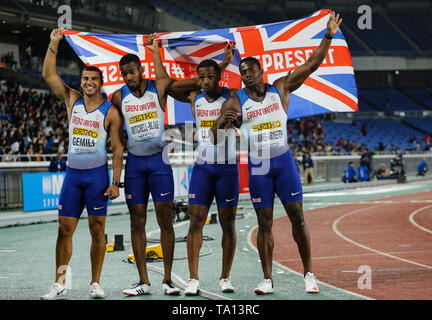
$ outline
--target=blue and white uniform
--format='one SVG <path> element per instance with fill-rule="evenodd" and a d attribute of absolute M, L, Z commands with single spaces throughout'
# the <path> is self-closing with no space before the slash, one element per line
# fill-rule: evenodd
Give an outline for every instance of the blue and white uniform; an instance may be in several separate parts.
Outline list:
<path fill-rule="evenodd" d="M 146 90 L 141 97 L 135 96 L 125 84 L 121 89 L 121 111 L 125 120 L 125 125 L 128 138 L 128 155 L 126 160 L 125 175 L 125 193 L 126 201 L 131 204 L 147 204 L 150 192 L 155 202 L 164 201 L 171 201 L 174 197 L 174 186 L 172 170 L 165 147 L 168 143 L 163 140 L 165 111 L 161 108 L 155 81 L 147 78 Z"/>
<path fill-rule="evenodd" d="M 233 207 L 238 205 L 239 185 L 238 167 L 236 153 L 236 138 L 234 129 L 227 130 L 225 140 L 221 143 L 215 146 L 211 140 L 209 134 L 211 128 L 218 117 L 223 103 L 230 95 L 230 90 L 224 87 L 221 96 L 212 102 L 208 100 L 203 91 L 196 96 L 193 105 L 196 123 L 198 139 L 198 155 L 193 168 L 189 190 L 189 204 L 197 204 L 209 207 L 215 198 L 218 207 Z"/>
<path fill-rule="evenodd" d="M 276 193 L 283 203 L 302 200 L 302 189 L 301 180 L 297 170 L 294 158 L 289 148 L 287 141 L 288 137 L 287 132 L 287 114 L 284 109 L 281 98 L 278 91 L 275 86 L 266 83 L 266 91 L 262 101 L 257 101 L 250 98 L 244 89 L 238 91 L 237 95 L 240 101 L 242 122 L 241 129 L 241 133 L 246 136 L 249 148 L 248 167 L 248 175 L 249 189 L 254 208 L 272 207 L 274 202 L 274 196 Z"/>
<path fill-rule="evenodd" d="M 74 104 L 71 111 L 71 117 L 69 125 L 69 136 L 68 165 L 59 200 L 59 215 L 79 218 L 85 205 L 87 209 L 88 215 L 106 215 L 107 210 L 108 198 L 104 194 L 109 185 L 109 180 L 107 164 L 106 144 L 108 133 L 105 124 L 105 119 L 109 109 L 112 105 L 109 101 L 105 100 L 98 108 L 90 112 L 88 112 L 84 103 L 84 98 L 80 97 Z"/>

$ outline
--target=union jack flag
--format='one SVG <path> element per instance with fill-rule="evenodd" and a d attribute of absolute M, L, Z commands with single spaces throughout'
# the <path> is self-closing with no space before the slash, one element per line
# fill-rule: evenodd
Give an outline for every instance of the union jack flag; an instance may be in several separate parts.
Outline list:
<path fill-rule="evenodd" d="M 253 56 L 260 60 L 264 73 L 264 80 L 270 83 L 304 63 L 320 43 L 326 31 L 327 24 L 331 10 L 324 9 L 300 19 L 261 25 L 211 30 L 184 32 L 154 33 L 155 38 L 161 43 L 161 56 L 165 67 L 171 78 L 185 79 L 196 75 L 196 67 L 203 59 L 212 59 L 219 63 L 224 60 L 224 48 L 228 42 L 236 45 L 235 58 L 222 75 L 221 85 L 233 88 L 241 88 L 242 85 L 238 68 L 241 57 Z M 318 70 L 311 75 L 302 86 L 291 94 L 288 115 L 289 119 L 330 112 L 349 112 L 358 110 L 357 90 L 350 53 L 342 33 L 339 29 L 333 38 L 328 54 Z M 155 78 L 151 54 L 144 45 L 148 35 L 99 34 L 66 30 L 64 34 L 68 42 L 83 62 L 87 65 L 94 65 L 100 68 L 104 75 L 104 91 L 109 96 L 124 84 L 118 65 L 120 58 L 129 52 L 140 56 L 145 78 Z M 165 124 L 172 124 L 194 121 L 188 105 L 169 98 L 167 103 Z"/>

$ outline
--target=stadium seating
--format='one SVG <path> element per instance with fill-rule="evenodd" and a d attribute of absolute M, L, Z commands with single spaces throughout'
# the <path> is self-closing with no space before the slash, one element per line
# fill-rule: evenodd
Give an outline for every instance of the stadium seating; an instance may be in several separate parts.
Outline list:
<path fill-rule="evenodd" d="M 343 35 L 347 43 L 349 49 L 352 56 L 369 56 L 373 54 L 348 31 L 344 24 L 342 24 L 341 29 Z"/>
<path fill-rule="evenodd" d="M 327 143 L 332 142 L 335 146 L 339 138 L 348 139 L 351 141 L 356 141 L 359 145 L 364 144 L 370 150 L 376 150 L 381 142 L 384 147 L 393 145 L 395 148 L 399 146 L 403 150 L 415 150 L 416 146 L 413 142 L 410 142 L 410 138 L 415 138 L 416 141 L 419 142 L 422 150 L 425 146 L 424 138 L 425 134 L 396 120 L 389 118 L 383 119 L 362 119 L 355 122 L 357 123 L 323 121 L 324 133 L 325 131 L 324 142 Z M 414 125 L 420 127 L 420 125 L 426 130 L 432 133 L 432 123 L 431 118 L 428 119 L 417 119 L 418 123 L 414 121 Z M 364 137 L 361 133 L 361 128 L 364 123 L 367 127 L 367 133 Z M 425 121 L 420 123 L 421 120 Z"/>
<path fill-rule="evenodd" d="M 417 117 L 405 117 L 404 116 L 403 121 L 408 123 L 415 127 L 420 129 L 430 134 L 432 134 L 432 120 L 431 118 Z"/>
<path fill-rule="evenodd" d="M 363 88 L 359 90 L 359 96 L 367 102 L 377 107 L 383 111 L 391 112 L 398 111 L 421 111 L 425 110 L 422 106 L 398 90 L 393 88 Z"/>
<path fill-rule="evenodd" d="M 424 19 L 424 15 L 417 10 L 415 13 L 411 11 L 409 15 L 405 12 L 401 12 L 389 11 L 388 13 L 391 18 L 420 48 L 428 53 L 432 53 L 432 37 L 430 33 L 424 31 L 427 29 L 428 24 L 431 32 L 432 30 L 432 26 L 430 23 L 430 16 L 428 19 Z M 426 24 L 421 23 L 426 21 Z"/>
<path fill-rule="evenodd" d="M 408 97 L 416 101 L 417 101 L 417 103 L 422 105 L 425 109 L 431 109 L 432 111 L 432 94 L 427 91 L 424 87 L 407 87 L 405 88 L 401 88 L 401 91 L 405 93 Z"/>
<path fill-rule="evenodd" d="M 185 3 L 167 0 L 151 0 L 152 4 L 161 8 L 168 13 L 178 17 L 183 20 L 192 23 L 193 25 L 207 29 L 214 29 L 231 27 L 247 25 L 251 24 L 249 20 L 234 12 L 224 10 L 216 4 L 212 4 L 211 10 L 208 9 L 208 5 L 204 3 L 194 2 L 192 6 L 191 3 Z M 182 31 L 188 31 L 187 29 Z"/>
<path fill-rule="evenodd" d="M 379 111 L 379 110 L 375 108 L 367 102 L 364 100 L 363 100 L 361 95 L 359 95 L 358 100 L 359 109 L 358 112 L 362 112 L 362 113 L 366 112 L 373 113 Z"/>
<path fill-rule="evenodd" d="M 389 23 L 383 14 L 374 10 L 372 12 L 372 29 L 364 29 L 362 30 L 358 28 L 357 23 L 359 16 L 356 12 L 343 12 L 343 22 L 349 27 L 375 51 L 378 55 L 393 56 L 413 56 L 421 54 L 400 34 L 400 32 L 390 23 Z M 376 32 L 376 30 L 380 30 L 380 32 Z"/>

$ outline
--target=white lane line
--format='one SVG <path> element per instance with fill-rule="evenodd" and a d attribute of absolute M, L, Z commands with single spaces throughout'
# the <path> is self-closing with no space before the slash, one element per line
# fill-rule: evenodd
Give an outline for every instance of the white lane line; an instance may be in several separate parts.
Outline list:
<path fill-rule="evenodd" d="M 321 197 L 337 196 L 356 195 L 373 195 L 381 193 L 397 192 L 412 189 L 418 188 L 418 186 L 408 185 L 397 185 L 395 186 L 390 186 L 386 187 L 378 186 L 366 188 L 361 188 L 349 189 L 338 191 L 327 191 L 307 193 L 302 196 L 306 198 Z"/>
<path fill-rule="evenodd" d="M 366 246 L 359 243 L 347 237 L 340 232 L 337 228 L 337 224 L 343 219 L 351 215 L 359 213 L 366 210 L 372 210 L 380 207 L 382 206 L 375 206 L 377 207 L 372 207 L 364 208 L 352 211 L 345 214 L 336 219 L 333 223 L 332 227 L 334 232 L 340 237 L 350 243 L 361 248 L 377 253 L 381 255 L 401 261 L 411 264 L 417 265 L 428 269 L 432 269 L 432 266 L 430 266 L 406 259 L 401 258 L 388 253 L 383 252 Z"/>
<path fill-rule="evenodd" d="M 420 268 L 390 268 L 374 269 L 370 270 L 374 272 L 391 271 L 412 271 L 429 270 L 426 268 L 422 268 L 422 267 Z M 349 273 L 359 273 L 359 271 L 357 270 L 344 270 L 340 272 Z"/>
<path fill-rule="evenodd" d="M 430 206 L 423 207 L 418 209 L 411 214 L 409 218 L 410 222 L 415 226 L 424 231 L 430 233 L 432 233 L 432 230 L 430 230 L 421 226 L 417 223 L 414 220 L 414 216 L 418 213 L 422 211 L 427 209 L 432 208 L 432 205 L 428 205 Z"/>
<path fill-rule="evenodd" d="M 329 287 L 337 290 L 349 295 L 357 296 L 358 297 L 369 300 L 375 300 L 375 299 L 343 289 L 327 283 L 321 281 L 317 279 L 318 284 L 323 284 Z M 286 266 L 285 266 L 278 262 L 273 260 L 273 263 L 282 269 L 286 270 L 291 273 L 299 275 L 303 280 L 303 273 L 298 272 Z M 258 255 L 258 251 L 257 249 L 252 243 L 251 236 L 253 232 L 258 226 L 256 225 L 255 227 L 251 228 L 251 229 L 248 234 L 247 238 L 247 242 L 251 249 L 252 248 Z M 283 216 L 274 219 L 274 220 L 285 217 Z"/>
<path fill-rule="evenodd" d="M 334 259 L 351 258 L 369 256 L 374 256 L 379 255 L 376 253 L 367 253 L 363 254 L 359 254 L 345 255 L 329 256 L 317 257 L 313 257 L 312 260 L 317 260 Z M 432 252 L 432 250 L 418 250 L 416 251 L 403 251 L 391 252 L 388 254 L 402 254 L 421 253 L 425 253 Z M 301 258 L 292 258 L 294 259 L 289 259 L 279 260 L 279 262 L 288 262 L 301 261 Z"/>
<path fill-rule="evenodd" d="M 213 292 L 207 291 L 200 288 L 198 292 L 198 295 L 211 300 L 233 300 L 231 299 L 226 297 L 215 293 Z M 181 277 L 173 272 L 171 272 L 172 280 L 175 284 L 177 284 L 180 288 L 184 290 L 186 288 L 187 284 L 185 280 Z M 164 269 L 156 266 L 153 266 L 149 264 L 146 265 L 148 269 L 161 274 L 164 275 Z M 149 237 L 160 232 L 160 229 L 156 229 L 151 231 L 149 231 L 145 236 Z M 191 222 L 189 220 L 178 223 L 172 225 L 175 228 L 185 225 Z M 131 253 L 133 253 L 132 249 L 131 248 Z"/>
<path fill-rule="evenodd" d="M 148 237 L 152 236 L 152 235 L 160 232 L 160 229 L 159 228 L 148 232 L 147 234 L 146 232 L 146 236 Z M 185 221 L 173 224 L 173 227 L 176 228 L 181 226 L 190 222 L 188 219 L 187 221 Z"/>
<path fill-rule="evenodd" d="M 209 291 L 203 290 L 201 287 L 198 292 L 198 295 L 211 300 L 233 300 L 231 299 L 226 297 Z M 186 288 L 187 284 L 184 280 L 184 279 L 172 272 L 171 274 L 172 278 L 172 281 L 176 284 L 182 289 L 184 290 Z M 164 269 L 160 267 L 150 265 L 146 265 L 148 269 L 161 274 L 163 275 L 164 273 Z"/>

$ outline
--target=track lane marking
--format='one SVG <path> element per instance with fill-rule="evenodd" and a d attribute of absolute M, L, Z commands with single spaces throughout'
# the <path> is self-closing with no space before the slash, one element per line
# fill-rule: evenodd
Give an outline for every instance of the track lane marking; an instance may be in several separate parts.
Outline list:
<path fill-rule="evenodd" d="M 372 256 L 379 255 L 376 253 L 367 253 L 363 254 L 359 254 L 345 255 L 331 256 L 315 257 L 311 259 L 313 260 L 320 260 L 331 259 L 350 258 L 355 257 Z M 406 254 L 417 253 L 421 253 L 432 252 L 432 250 L 421 250 L 419 251 L 407 251 L 391 252 L 388 254 L 403 254 L 408 253 Z M 279 260 L 279 262 L 288 262 L 301 261 L 301 258 L 296 258 L 294 259 L 289 259 Z"/>
<path fill-rule="evenodd" d="M 325 282 L 321 281 L 317 278 L 316 280 L 318 284 L 322 284 L 331 288 L 353 296 L 356 296 L 363 299 L 370 300 L 374 300 L 376 299 L 363 295 L 350 291 L 344 289 Z M 254 246 L 251 239 L 253 231 L 258 228 L 258 225 L 255 225 L 249 232 L 247 236 L 247 242 L 250 248 L 258 255 L 258 251 L 257 247 Z M 300 275 L 303 279 L 303 274 L 294 270 L 284 265 L 277 261 L 273 260 L 272 260 L 274 265 L 278 266 L 278 267 L 287 271 L 290 273 Z M 279 216 L 274 219 L 273 222 L 278 219 L 285 217 L 283 216 Z"/>
<path fill-rule="evenodd" d="M 432 205 L 430 205 L 418 209 L 413 212 L 412 213 L 409 218 L 410 222 L 415 226 L 424 231 L 432 234 L 432 230 L 430 230 L 426 228 L 423 227 L 414 221 L 414 216 L 418 213 L 426 209 L 432 208 Z"/>
<path fill-rule="evenodd" d="M 346 241 L 354 245 L 359 247 L 376 253 L 387 257 L 408 263 L 423 267 L 428 269 L 432 269 L 432 266 L 430 266 L 406 259 L 401 258 L 388 253 L 383 252 L 366 246 L 359 243 L 347 237 L 340 232 L 337 228 L 337 224 L 343 219 L 348 216 L 353 215 L 359 213 L 363 211 L 375 209 L 383 206 L 385 205 L 380 206 L 363 208 L 349 212 L 339 217 L 333 222 L 332 227 L 333 231 L 340 237 Z"/>

